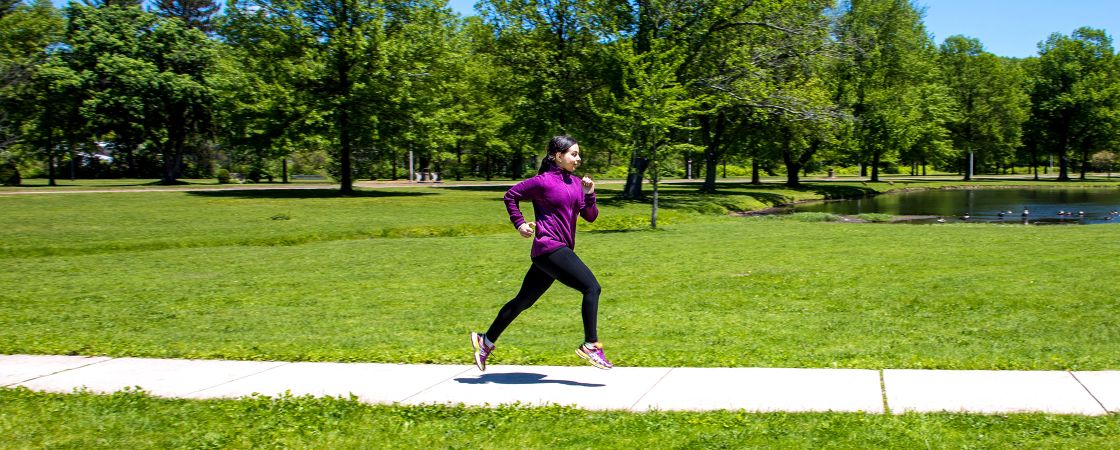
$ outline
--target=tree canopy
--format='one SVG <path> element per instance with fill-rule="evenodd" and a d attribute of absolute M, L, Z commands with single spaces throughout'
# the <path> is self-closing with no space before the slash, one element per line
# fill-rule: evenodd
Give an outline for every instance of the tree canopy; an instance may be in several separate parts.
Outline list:
<path fill-rule="evenodd" d="M 412 170 L 450 177 L 519 178 L 533 167 L 550 135 L 570 134 L 586 142 L 584 172 L 628 178 L 623 196 L 644 199 L 643 181 L 695 173 L 704 180 L 700 188 L 711 193 L 728 164 L 748 167 L 755 183 L 761 171 L 784 175 L 788 185 L 799 185 L 801 174 L 828 169 L 857 171 L 875 181 L 883 172 L 924 174 L 928 168 L 970 176 L 1041 164 L 1047 154 L 1059 159 L 1061 180 L 1076 166 L 1084 177 L 1097 153 L 1115 151 L 1120 139 L 1120 62 L 1105 31 L 1088 28 L 1054 34 L 1041 44 L 1038 57 L 1019 60 L 994 56 L 977 39 L 952 35 L 938 47 L 924 28 L 922 7 L 910 0 L 708 0 L 696 3 L 676 0 L 482 0 L 476 17 L 457 17 L 442 0 L 235 0 L 220 9 L 213 0 L 160 0 L 144 7 L 134 0 L 84 0 L 56 10 L 47 0 L 0 2 L 0 156 L 30 173 L 52 176 L 66 164 L 72 176 L 156 176 L 169 183 L 183 177 L 211 176 L 217 168 L 247 174 L 251 180 L 290 172 L 323 174 L 337 180 L 346 195 L 357 178 L 400 178 Z"/>

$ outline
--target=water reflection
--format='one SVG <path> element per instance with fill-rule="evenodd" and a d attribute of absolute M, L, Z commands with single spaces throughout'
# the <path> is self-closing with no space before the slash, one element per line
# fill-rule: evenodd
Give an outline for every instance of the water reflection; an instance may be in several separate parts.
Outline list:
<path fill-rule="evenodd" d="M 971 189 L 967 190 L 938 190 L 889 194 L 863 199 L 798 205 L 793 210 L 797 212 L 823 212 L 842 215 L 877 214 L 889 214 L 895 216 L 911 216 L 911 223 L 964 222 L 990 222 L 1048 224 L 1093 224 L 1120 223 L 1120 189 Z"/>

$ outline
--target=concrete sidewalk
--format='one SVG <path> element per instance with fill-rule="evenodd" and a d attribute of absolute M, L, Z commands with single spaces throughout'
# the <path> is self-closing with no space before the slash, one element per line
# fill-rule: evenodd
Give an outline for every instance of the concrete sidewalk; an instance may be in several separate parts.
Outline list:
<path fill-rule="evenodd" d="M 518 402 L 527 405 L 561 404 L 584 408 L 640 411 L 661 410 L 827 411 L 885 413 L 948 411 L 986 413 L 1043 412 L 1061 414 L 1100 415 L 1120 412 L 1120 371 L 1080 372 L 1050 371 L 971 371 L 749 368 L 616 368 L 607 372 L 588 366 L 572 367 L 495 365 L 482 372 L 470 365 L 438 365 L 307 363 L 153 359 L 63 356 L 0 355 L 0 387 L 22 386 L 39 391 L 70 392 L 78 388 L 107 393 L 138 386 L 156 396 L 180 398 L 234 398 L 256 394 L 268 395 L 355 396 L 368 403 L 498 405 Z"/>

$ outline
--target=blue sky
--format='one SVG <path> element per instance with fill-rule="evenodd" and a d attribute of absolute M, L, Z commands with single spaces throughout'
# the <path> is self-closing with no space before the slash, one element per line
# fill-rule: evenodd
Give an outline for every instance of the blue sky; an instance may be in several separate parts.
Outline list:
<path fill-rule="evenodd" d="M 1113 39 L 1114 48 L 1118 46 L 1115 33 L 1120 32 L 1120 1 L 1116 0 L 916 0 L 916 4 L 926 7 L 925 25 L 939 45 L 947 37 L 958 34 L 979 39 L 987 51 L 1001 56 L 1016 57 L 1029 57 L 1037 54 L 1037 44 L 1055 32 L 1068 35 L 1081 26 L 1088 26 L 1105 30 Z M 476 0 L 449 0 L 449 7 L 463 15 L 474 15 L 473 6 Z"/>
<path fill-rule="evenodd" d="M 1116 33 L 1120 31 L 1120 3 L 1116 0 L 917 0 L 917 4 L 926 6 L 925 25 L 939 45 L 947 37 L 958 34 L 979 39 L 987 51 L 1001 56 L 1016 57 L 1025 57 L 1037 55 L 1038 43 L 1045 40 L 1052 33 L 1057 32 L 1068 35 L 1081 26 L 1103 29 L 1113 38 L 1113 47 L 1117 46 Z"/>

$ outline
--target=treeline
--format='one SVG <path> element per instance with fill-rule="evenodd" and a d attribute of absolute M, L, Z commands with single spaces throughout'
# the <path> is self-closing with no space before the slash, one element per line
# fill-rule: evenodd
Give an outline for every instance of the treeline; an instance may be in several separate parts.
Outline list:
<path fill-rule="evenodd" d="M 783 173 L 792 186 L 809 171 L 856 171 L 877 181 L 880 173 L 956 172 L 963 176 L 1056 165 L 1060 180 L 1113 164 L 1120 135 L 1120 61 L 1104 31 L 1084 27 L 1069 34 L 1055 33 L 1039 44 L 1038 57 L 1011 60 L 988 53 L 976 39 L 952 35 L 938 47 L 922 24 L 922 11 L 911 0 L 532 0 L 481 0 L 477 17 L 458 17 L 440 0 L 232 0 L 221 8 L 211 0 L 84 0 L 57 10 L 49 1 L 0 0 L 0 150 L 4 172 L 56 177 L 157 177 L 169 183 L 188 177 L 211 177 L 221 170 L 286 179 L 289 173 L 321 173 L 340 181 L 345 194 L 355 179 L 399 178 L 413 167 L 449 178 L 519 178 L 533 168 L 549 136 L 565 132 L 580 138 L 588 172 L 628 177 L 626 196 L 642 196 L 640 180 L 689 174 L 704 178 L 703 190 L 714 191 L 716 178 L 729 164 L 758 180 L 760 173 Z"/>

